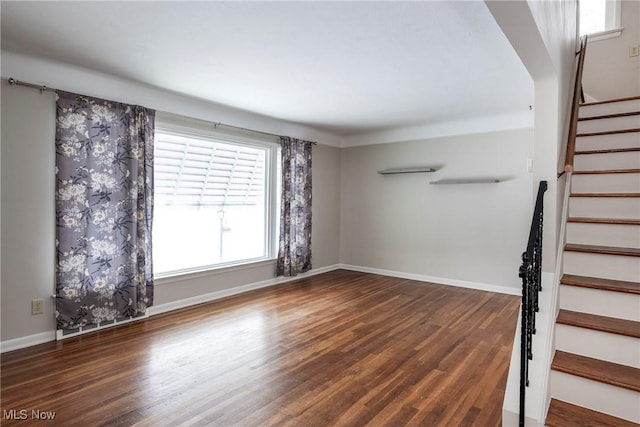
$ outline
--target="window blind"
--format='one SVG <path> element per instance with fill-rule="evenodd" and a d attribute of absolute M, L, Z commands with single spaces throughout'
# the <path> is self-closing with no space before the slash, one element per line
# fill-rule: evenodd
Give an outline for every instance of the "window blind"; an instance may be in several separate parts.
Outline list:
<path fill-rule="evenodd" d="M 255 205 L 264 202 L 265 168 L 266 149 L 205 139 L 167 134 L 157 134 L 155 144 L 154 174 L 155 178 L 155 202 L 167 205 L 194 206 L 236 206 Z"/>

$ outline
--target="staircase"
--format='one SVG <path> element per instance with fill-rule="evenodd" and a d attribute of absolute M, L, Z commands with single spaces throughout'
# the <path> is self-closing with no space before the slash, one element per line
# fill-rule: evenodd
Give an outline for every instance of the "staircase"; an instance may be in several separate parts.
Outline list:
<path fill-rule="evenodd" d="M 552 427 L 591 426 L 640 426 L 640 97 L 584 104 L 580 106 L 575 156 L 566 232 L 566 244 L 563 255 L 564 273 L 560 281 L 559 300 L 560 311 L 556 321 L 556 350 L 551 367 L 550 390 L 552 398 L 545 425 Z"/>

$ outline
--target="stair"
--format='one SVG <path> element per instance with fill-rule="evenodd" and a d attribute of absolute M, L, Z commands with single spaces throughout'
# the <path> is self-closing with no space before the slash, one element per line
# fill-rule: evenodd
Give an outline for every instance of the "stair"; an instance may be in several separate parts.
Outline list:
<path fill-rule="evenodd" d="M 640 249 L 636 248 L 615 247 L 609 246 L 592 245 L 572 244 L 567 244 L 565 247 L 565 251 L 569 251 L 589 253 L 610 255 L 627 256 L 640 257 Z"/>
<path fill-rule="evenodd" d="M 640 369 L 604 361 L 592 358 L 560 351 L 556 351 L 552 364 L 552 369 L 570 374 L 635 391 L 640 391 Z"/>
<path fill-rule="evenodd" d="M 622 152 L 627 152 L 640 151 L 640 147 L 630 147 L 628 148 L 615 148 L 609 149 L 589 150 L 577 151 L 574 153 L 578 155 L 591 154 L 602 154 Z"/>
<path fill-rule="evenodd" d="M 597 119 L 599 120 L 602 119 L 607 119 L 611 118 L 624 117 L 640 115 L 640 111 L 632 111 L 630 112 L 618 113 L 601 115 L 597 116 L 581 117 L 577 120 L 581 121 L 585 121 Z"/>
<path fill-rule="evenodd" d="M 635 294 L 640 294 L 640 283 L 606 279 L 565 274 L 561 279 L 561 285 L 575 286 L 596 289 L 601 289 L 606 291 L 621 292 Z"/>
<path fill-rule="evenodd" d="M 640 96 L 623 99 L 585 104 L 580 107 L 574 166 L 563 256 L 564 273 L 561 279 L 558 297 L 560 310 L 556 320 L 555 337 L 556 352 L 551 366 L 550 389 L 552 398 L 545 424 L 552 427 L 593 426 L 640 426 Z"/>
<path fill-rule="evenodd" d="M 560 310 L 559 314 L 556 320 L 558 324 L 562 324 L 590 329 L 605 332 L 636 338 L 640 338 L 640 323 L 617 318 L 613 318 L 585 313 L 574 312 L 566 310 Z"/>
<path fill-rule="evenodd" d="M 576 137 L 586 137 L 593 136 L 610 135 L 617 134 L 632 133 L 636 133 L 640 132 L 640 128 L 627 128 L 629 129 L 606 130 L 600 131 L 588 132 L 578 133 Z"/>
<path fill-rule="evenodd" d="M 637 427 L 636 423 L 631 422 L 601 413 L 554 399 L 552 398 L 549 410 L 549 415 L 546 420 L 546 425 L 550 427 Z"/>
<path fill-rule="evenodd" d="M 570 222 L 581 223 L 606 224 L 632 225 L 640 225 L 640 219 L 632 219 L 610 218 L 598 218 L 576 217 L 571 217 L 566 221 Z"/>
<path fill-rule="evenodd" d="M 578 170 L 574 171 L 574 175 L 585 174 L 607 174 L 630 173 L 640 173 L 640 169 L 605 169 L 603 170 Z"/>

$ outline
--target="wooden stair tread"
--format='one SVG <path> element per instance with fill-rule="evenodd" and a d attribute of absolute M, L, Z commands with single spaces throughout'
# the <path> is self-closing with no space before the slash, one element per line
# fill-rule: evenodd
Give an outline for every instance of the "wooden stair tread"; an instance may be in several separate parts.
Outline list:
<path fill-rule="evenodd" d="M 580 104 L 580 107 L 584 107 L 587 106 L 604 104 L 608 103 L 621 102 L 632 100 L 640 99 L 640 96 L 632 96 L 630 97 L 617 98 L 613 99 L 599 101 L 587 102 Z"/>
<path fill-rule="evenodd" d="M 607 224 L 626 225 L 640 225 L 640 219 L 611 218 L 599 218 L 577 217 L 570 217 L 566 220 L 569 222 L 580 223 Z"/>
<path fill-rule="evenodd" d="M 621 117 L 625 117 L 637 115 L 640 115 L 640 111 L 629 111 L 631 112 L 615 113 L 609 114 L 596 116 L 580 117 L 579 116 L 578 121 L 585 121 L 592 120 L 605 119 Z"/>
<path fill-rule="evenodd" d="M 639 427 L 636 423 L 582 407 L 552 398 L 544 425 L 551 427 Z"/>
<path fill-rule="evenodd" d="M 634 193 L 630 192 L 628 193 L 624 192 L 622 193 L 573 193 L 569 196 L 574 197 L 602 197 L 629 198 L 640 197 L 640 193 Z"/>
<path fill-rule="evenodd" d="M 608 174 L 631 173 L 640 173 L 640 169 L 607 169 L 605 170 L 579 170 L 573 171 L 574 176 L 575 175 L 580 174 Z"/>
<path fill-rule="evenodd" d="M 640 147 L 630 147 L 628 148 L 619 148 L 605 149 L 589 150 L 575 151 L 574 155 L 580 155 L 601 154 L 617 153 L 630 152 L 635 152 L 640 151 Z"/>
<path fill-rule="evenodd" d="M 625 281 L 600 278 L 593 277 L 564 274 L 561 279 L 560 283 L 564 285 L 581 287 L 618 292 L 636 294 L 640 294 L 640 283 Z"/>
<path fill-rule="evenodd" d="M 631 133 L 640 132 L 640 128 L 633 128 L 629 129 L 622 129 L 605 131 L 591 132 L 577 134 L 576 137 L 584 137 L 597 136 L 614 134 Z"/>
<path fill-rule="evenodd" d="M 597 315 L 572 311 L 561 309 L 556 320 L 557 323 L 561 324 L 589 329 L 637 338 L 640 338 L 640 322 Z"/>
<path fill-rule="evenodd" d="M 561 351 L 556 351 L 552 362 L 551 369 L 573 375 L 631 390 L 640 392 L 640 369 L 575 354 Z"/>
<path fill-rule="evenodd" d="M 629 248 L 606 246 L 593 245 L 575 244 L 565 244 L 565 251 L 591 253 L 612 255 L 631 256 L 640 257 L 640 248 Z"/>

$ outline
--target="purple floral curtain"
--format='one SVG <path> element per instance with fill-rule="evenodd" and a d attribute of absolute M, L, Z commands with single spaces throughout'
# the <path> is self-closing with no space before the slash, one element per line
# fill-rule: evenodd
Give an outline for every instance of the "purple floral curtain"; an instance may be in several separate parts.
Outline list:
<path fill-rule="evenodd" d="M 311 233 L 312 215 L 311 211 L 312 193 L 312 142 L 285 137 L 281 137 L 282 169 L 282 187 L 279 249 L 276 270 L 276 276 L 295 276 L 311 269 Z"/>
<path fill-rule="evenodd" d="M 153 203 L 153 148 L 155 111 L 144 108 L 58 91 L 56 133 L 56 238 L 57 260 L 56 283 L 56 313 L 58 329 L 69 330 L 84 326 L 142 315 L 153 302 L 153 280 L 151 250 L 151 227 Z"/>

